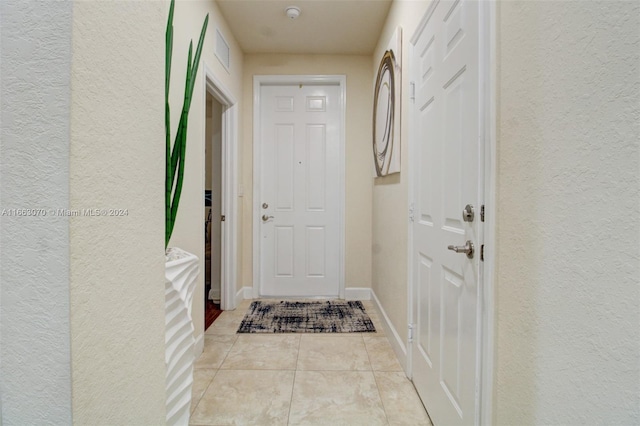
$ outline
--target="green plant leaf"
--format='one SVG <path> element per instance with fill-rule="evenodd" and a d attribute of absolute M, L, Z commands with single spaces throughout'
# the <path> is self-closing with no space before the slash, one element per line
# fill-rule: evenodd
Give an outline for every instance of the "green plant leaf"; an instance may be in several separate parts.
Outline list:
<path fill-rule="evenodd" d="M 165 158 L 165 250 L 168 244 L 172 232 L 174 220 L 171 215 L 171 198 L 173 170 L 171 166 L 171 160 L 170 156 L 171 150 L 170 106 L 169 99 L 173 41 L 173 20 L 175 4 L 175 0 L 171 0 L 167 24 L 165 42 L 165 141 L 166 145 Z"/>
<path fill-rule="evenodd" d="M 196 78 L 199 67 L 200 59 L 203 47 L 204 40 L 206 35 L 206 30 L 208 23 L 209 15 L 207 14 L 204 21 L 201 31 L 196 52 L 194 59 L 193 73 L 193 77 L 190 82 L 190 87 L 188 88 L 189 96 L 189 109 L 190 105 L 195 83 Z"/>
<path fill-rule="evenodd" d="M 173 147 L 171 147 L 170 116 L 169 93 L 173 38 L 173 25 L 172 27 L 175 0 L 171 0 L 166 36 L 165 77 L 165 122 L 166 144 L 166 168 L 165 191 L 165 248 L 167 247 L 173 231 L 182 192 L 184 177 L 188 123 L 188 117 L 199 64 L 209 18 L 208 13 L 205 18 L 194 57 L 193 55 L 193 41 L 190 42 L 188 54 L 183 105 L 176 135 Z"/>

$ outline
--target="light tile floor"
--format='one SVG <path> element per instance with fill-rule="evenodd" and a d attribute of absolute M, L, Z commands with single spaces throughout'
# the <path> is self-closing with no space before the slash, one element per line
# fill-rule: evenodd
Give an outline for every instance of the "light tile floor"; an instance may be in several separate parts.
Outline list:
<path fill-rule="evenodd" d="M 205 334 L 204 352 L 196 362 L 193 387 L 191 425 L 391 425 L 406 425 L 415 426 L 431 424 L 411 382 L 407 379 L 385 335 L 381 323 L 371 302 L 363 302 L 376 328 L 377 333 L 327 334 L 235 334 L 251 300 L 244 300 L 236 311 L 224 311 Z"/>

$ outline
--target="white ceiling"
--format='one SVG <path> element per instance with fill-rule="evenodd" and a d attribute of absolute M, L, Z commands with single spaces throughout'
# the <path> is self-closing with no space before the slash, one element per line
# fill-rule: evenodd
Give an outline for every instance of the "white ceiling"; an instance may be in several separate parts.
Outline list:
<path fill-rule="evenodd" d="M 392 0 L 217 0 L 220 9 L 242 49 L 246 53 L 348 54 L 372 54 L 387 16 Z M 299 19 L 290 20 L 285 13 L 285 8 L 292 5 L 297 6 L 302 10 Z"/>

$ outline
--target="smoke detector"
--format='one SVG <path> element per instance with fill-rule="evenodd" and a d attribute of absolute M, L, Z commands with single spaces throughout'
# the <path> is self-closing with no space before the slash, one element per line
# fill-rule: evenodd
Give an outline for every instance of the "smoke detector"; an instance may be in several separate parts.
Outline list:
<path fill-rule="evenodd" d="M 285 12 L 288 18 L 292 20 L 294 20 L 298 18 L 301 12 L 300 8 L 296 6 L 289 6 L 285 8 Z"/>

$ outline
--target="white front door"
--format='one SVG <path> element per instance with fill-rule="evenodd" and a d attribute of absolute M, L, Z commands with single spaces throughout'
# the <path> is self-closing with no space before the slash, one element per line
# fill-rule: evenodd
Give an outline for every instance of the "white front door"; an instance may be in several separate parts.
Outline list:
<path fill-rule="evenodd" d="M 336 85 L 262 85 L 260 97 L 260 162 L 260 197 L 259 201 L 260 251 L 260 296 L 320 296 L 337 297 L 339 293 L 340 229 L 340 154 L 341 110 L 340 87 Z"/>
<path fill-rule="evenodd" d="M 411 348 L 413 381 L 435 425 L 469 425 L 478 423 L 479 401 L 479 315 L 480 311 L 479 282 L 481 231 L 480 207 L 481 199 L 480 161 L 483 147 L 479 76 L 479 1 L 456 0 L 435 2 L 428 13 L 433 12 L 414 42 L 413 75 L 415 79 L 415 124 L 413 166 L 415 171 L 413 200 L 414 205 L 412 238 L 414 338 Z M 447 248 L 451 245 L 463 248 L 467 241 L 474 246 L 473 258 Z M 475 216 L 472 221 L 464 221 L 462 212 L 467 204 L 474 206 Z"/>

